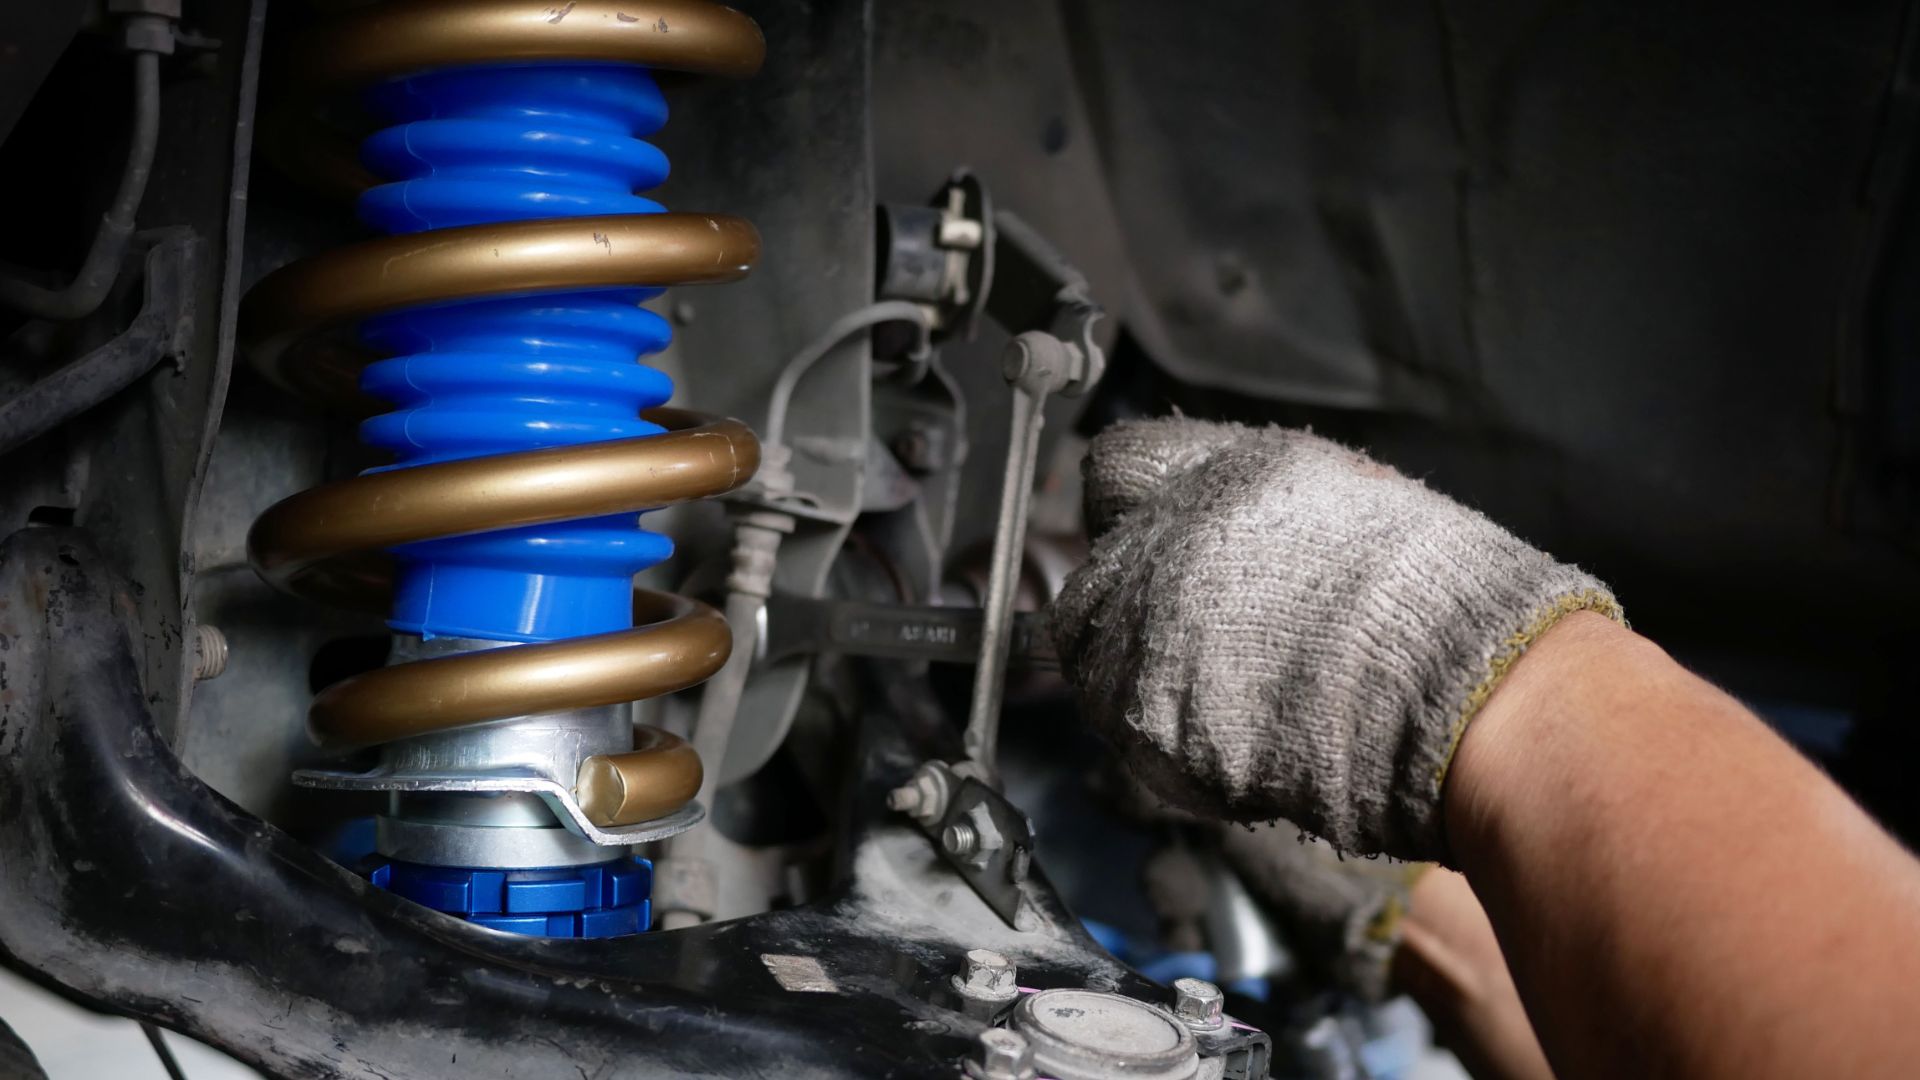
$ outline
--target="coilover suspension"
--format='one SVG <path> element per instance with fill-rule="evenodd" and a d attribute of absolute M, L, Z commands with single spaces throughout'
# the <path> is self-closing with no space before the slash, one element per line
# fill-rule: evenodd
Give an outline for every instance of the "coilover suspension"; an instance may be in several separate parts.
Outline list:
<path fill-rule="evenodd" d="M 361 221 L 384 235 L 278 269 L 247 295 L 241 331 L 251 361 L 282 386 L 388 410 L 361 423 L 361 440 L 394 455 L 391 464 L 287 498 L 257 519 L 248 541 L 254 567 L 273 585 L 326 601 L 384 604 L 396 636 L 391 665 L 330 686 L 313 701 L 308 727 L 323 746 L 382 746 L 372 772 L 302 771 L 301 784 L 392 793 L 378 825 L 373 880 L 421 902 L 499 929 L 559 936 L 605 936 L 646 928 L 648 869 L 625 846 L 682 832 L 699 820 L 700 761 L 689 745 L 662 730 L 632 728 L 629 702 L 698 684 L 725 662 L 732 636 L 717 612 L 687 599 L 633 590 L 633 575 L 670 554 L 670 541 L 639 527 L 638 512 L 734 490 L 754 474 L 759 445 L 744 424 L 661 407 L 673 389 L 666 375 L 636 360 L 669 344 L 669 324 L 639 305 L 668 285 L 733 281 L 758 257 L 758 233 L 738 217 L 672 212 L 636 194 L 666 179 L 666 157 L 643 139 L 664 125 L 667 111 L 650 69 L 742 76 L 758 70 L 765 43 L 746 15 L 700 0 L 398 0 L 342 15 L 304 34 L 291 61 L 296 85 L 311 95 L 354 90 L 381 127 L 361 144 L 359 159 L 376 181 L 357 202 Z M 375 362 L 342 363 L 341 337 Z M 357 391 L 341 374 L 359 369 Z"/>

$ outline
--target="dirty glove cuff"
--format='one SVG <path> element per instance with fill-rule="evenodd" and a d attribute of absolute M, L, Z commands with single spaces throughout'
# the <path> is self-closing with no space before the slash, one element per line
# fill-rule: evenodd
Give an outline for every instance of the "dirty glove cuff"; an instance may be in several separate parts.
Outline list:
<path fill-rule="evenodd" d="M 1445 860 L 1439 796 L 1452 755 L 1468 723 L 1529 644 L 1571 611 L 1594 610 L 1619 618 L 1618 606 L 1601 582 L 1528 546 L 1483 516 L 1356 452 L 1302 431 L 1207 423 L 1178 417 L 1123 425 L 1095 440 L 1085 466 L 1090 527 L 1103 530 L 1087 563 L 1070 578 L 1049 615 L 1065 673 L 1080 688 L 1087 717 L 1151 789 L 1182 809 L 1246 822 L 1288 818 L 1346 851 Z"/>

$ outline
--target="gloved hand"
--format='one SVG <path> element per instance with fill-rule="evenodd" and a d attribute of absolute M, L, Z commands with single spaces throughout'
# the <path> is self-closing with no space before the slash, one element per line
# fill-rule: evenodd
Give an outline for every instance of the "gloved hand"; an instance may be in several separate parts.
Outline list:
<path fill-rule="evenodd" d="M 1089 561 L 1071 576 L 1048 614 L 1064 673 L 1081 691 L 1083 711 L 1146 786 L 1178 808 L 1249 823 L 1285 817 L 1344 851 L 1446 861 L 1439 797 L 1457 741 L 1507 669 L 1558 619 L 1583 609 L 1621 618 L 1617 603 L 1601 582 L 1522 543 L 1483 516 L 1366 457 L 1306 432 L 1173 418 L 1124 423 L 1095 438 L 1084 465 L 1089 532 L 1096 537 Z"/>

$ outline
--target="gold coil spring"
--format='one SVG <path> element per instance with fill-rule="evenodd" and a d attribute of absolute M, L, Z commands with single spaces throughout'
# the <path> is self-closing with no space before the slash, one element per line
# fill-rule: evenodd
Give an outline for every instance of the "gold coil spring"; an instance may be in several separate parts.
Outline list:
<path fill-rule="evenodd" d="M 742 423 L 664 407 L 644 415 L 669 430 L 661 435 L 445 462 L 369 474 L 313 488 L 274 505 L 256 521 L 248 537 L 249 559 L 268 583 L 311 598 L 384 612 L 394 570 L 385 549 L 440 538 L 650 509 L 726 493 L 749 481 L 759 464 L 759 443 Z M 241 307 L 241 343 L 256 368 L 281 385 L 352 407 L 362 404 L 352 378 L 366 357 L 347 355 L 329 334 L 375 314 L 442 301 L 582 288 L 668 286 L 738 280 L 758 259 L 759 235 L 746 220 L 724 215 L 666 213 L 520 221 L 383 237 L 336 249 L 273 272 L 250 290 Z M 735 10 L 699 0 L 401 0 L 342 14 L 306 34 L 288 64 L 305 100 L 390 78 L 445 67 L 507 61 L 599 61 L 737 77 L 757 71 L 766 47 L 756 24 Z M 620 704 L 697 685 L 725 663 L 733 639 L 723 616 L 704 604 L 666 594 L 635 591 L 633 630 L 410 662 L 367 673 L 328 687 L 312 702 L 308 728 L 323 746 L 368 745 L 537 713 Z M 627 825 L 669 814 L 690 802 L 700 787 L 702 763 L 686 742 L 658 729 L 642 729 L 633 752 L 589 757 L 574 787 L 583 812 L 599 826 Z M 335 161 L 310 167 L 351 189 L 371 178 Z"/>

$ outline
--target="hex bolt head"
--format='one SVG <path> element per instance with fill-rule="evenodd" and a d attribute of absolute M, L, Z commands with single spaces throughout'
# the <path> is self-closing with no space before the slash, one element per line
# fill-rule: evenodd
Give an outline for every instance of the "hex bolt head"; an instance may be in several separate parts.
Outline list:
<path fill-rule="evenodd" d="M 980 847 L 980 836 L 971 824 L 964 822 L 952 822 L 942 831 L 941 842 L 943 849 L 950 855 L 956 858 L 966 858 L 978 852 Z"/>
<path fill-rule="evenodd" d="M 962 970 L 951 978 L 954 988 L 964 996 L 979 1001 L 1002 1002 L 1009 1001 L 1018 996 L 1017 971 L 1013 963 L 1000 953 L 984 949 L 974 949 L 966 952 Z"/>
<path fill-rule="evenodd" d="M 1191 1029 L 1204 1031 L 1220 1027 L 1224 1022 L 1222 991 L 1215 984 L 1194 978 L 1179 978 L 1172 983 L 1175 994 L 1174 1011 L 1176 1016 Z"/>
<path fill-rule="evenodd" d="M 989 1028 L 979 1034 L 977 1041 L 964 1066 L 965 1075 L 976 1080 L 1031 1080 L 1036 1074 L 1031 1046 L 1026 1038 L 1017 1032 L 1000 1028 Z"/>

